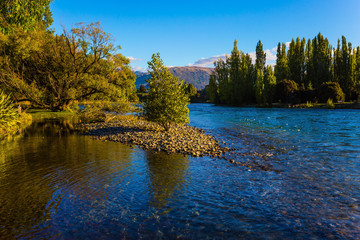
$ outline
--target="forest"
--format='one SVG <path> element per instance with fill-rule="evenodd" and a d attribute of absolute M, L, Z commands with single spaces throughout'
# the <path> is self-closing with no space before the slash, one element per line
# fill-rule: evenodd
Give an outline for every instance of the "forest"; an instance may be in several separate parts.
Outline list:
<path fill-rule="evenodd" d="M 231 54 L 224 59 L 220 59 L 214 63 L 215 69 L 211 76 L 207 90 L 209 99 L 216 104 L 239 105 L 256 104 L 260 106 L 270 106 L 274 103 L 295 104 L 304 103 L 357 101 L 360 95 L 360 47 L 353 47 L 343 35 L 336 48 L 332 47 L 328 40 L 320 33 L 312 39 L 305 40 L 298 37 L 290 42 L 289 47 L 284 43 L 278 43 L 277 50 L 277 58 L 275 66 L 266 65 L 266 55 L 260 40 L 256 46 L 256 57 L 254 65 L 250 55 L 238 49 L 236 38 Z"/>

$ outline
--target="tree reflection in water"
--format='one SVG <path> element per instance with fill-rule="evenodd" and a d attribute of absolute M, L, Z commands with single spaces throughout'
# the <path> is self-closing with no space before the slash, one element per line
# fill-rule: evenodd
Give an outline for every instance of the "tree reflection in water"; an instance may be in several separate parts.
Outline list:
<path fill-rule="evenodd" d="M 149 172 L 150 182 L 151 180 L 152 197 L 150 200 L 150 204 L 159 209 L 166 207 L 170 202 L 174 202 L 176 200 L 176 196 L 181 192 L 185 185 L 188 172 L 189 162 L 188 157 L 181 154 L 169 154 L 162 152 L 155 152 L 147 151 L 147 161 Z"/>

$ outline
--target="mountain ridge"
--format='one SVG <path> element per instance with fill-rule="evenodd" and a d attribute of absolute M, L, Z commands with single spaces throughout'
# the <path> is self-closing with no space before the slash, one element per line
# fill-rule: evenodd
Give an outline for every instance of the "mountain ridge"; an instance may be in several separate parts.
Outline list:
<path fill-rule="evenodd" d="M 192 83 L 198 90 L 203 89 L 204 89 L 207 84 L 208 86 L 210 75 L 213 71 L 213 68 L 202 67 L 192 66 L 188 66 L 186 67 L 170 67 L 169 70 L 172 74 L 176 75 L 179 79 L 183 79 L 187 84 Z M 147 72 L 143 72 L 137 71 L 135 73 L 137 77 L 136 82 L 136 86 L 138 87 L 142 84 L 146 84 L 145 80 L 149 78 L 150 76 L 151 75 Z"/>

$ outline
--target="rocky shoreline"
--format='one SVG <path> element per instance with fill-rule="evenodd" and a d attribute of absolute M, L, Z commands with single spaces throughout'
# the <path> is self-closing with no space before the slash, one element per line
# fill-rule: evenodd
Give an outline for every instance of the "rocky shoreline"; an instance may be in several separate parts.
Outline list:
<path fill-rule="evenodd" d="M 86 123 L 79 124 L 79 128 L 85 131 L 85 134 L 104 141 L 112 141 L 124 143 L 130 145 L 136 145 L 145 150 L 162 151 L 169 153 L 167 154 L 178 153 L 196 157 L 203 156 L 220 157 L 230 149 L 226 147 L 221 147 L 218 142 L 213 136 L 206 134 L 203 130 L 186 125 L 173 124 L 168 132 L 164 131 L 161 126 L 155 123 L 147 121 L 141 117 L 133 116 L 123 116 L 116 119 L 116 121 L 108 122 Z"/>

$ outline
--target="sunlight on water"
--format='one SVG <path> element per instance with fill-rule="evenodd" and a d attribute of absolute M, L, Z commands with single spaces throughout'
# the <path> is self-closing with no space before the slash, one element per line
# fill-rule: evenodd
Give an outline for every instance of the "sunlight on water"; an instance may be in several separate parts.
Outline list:
<path fill-rule="evenodd" d="M 254 238 L 277 239 L 281 238 L 320 239 L 356 239 L 360 234 L 360 112 L 352 110 L 335 110 L 267 109 L 222 107 L 205 104 L 192 104 L 190 108 L 191 124 L 204 129 L 216 136 L 218 140 L 234 150 L 224 156 L 242 165 L 231 164 L 223 159 L 195 158 L 177 154 L 173 155 L 145 151 L 118 143 L 97 141 L 73 132 L 71 122 L 52 121 L 36 122 L 23 132 L 24 136 L 0 144 L 0 239 L 42 239 L 46 238 L 61 239 L 115 239 L 124 237 L 133 239 L 174 238 Z"/>

